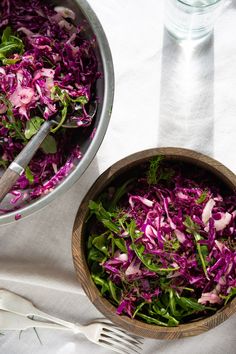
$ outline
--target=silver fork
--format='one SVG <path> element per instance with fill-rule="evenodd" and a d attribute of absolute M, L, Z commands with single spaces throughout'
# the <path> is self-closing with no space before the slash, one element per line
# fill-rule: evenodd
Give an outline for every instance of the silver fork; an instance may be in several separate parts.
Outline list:
<path fill-rule="evenodd" d="M 28 300 L 16 294 L 4 289 L 0 290 L 0 309 L 2 309 L 0 319 L 0 330 L 4 330 L 3 324 L 5 324 L 5 329 L 18 329 L 21 326 L 20 319 L 22 319 L 22 325 L 24 325 L 23 329 L 35 327 L 44 327 L 49 328 L 50 323 L 37 321 L 30 319 L 29 316 L 36 316 L 53 322 L 59 324 L 59 327 L 51 326 L 54 328 L 71 330 L 75 333 L 82 333 L 91 341 L 102 346 L 119 353 L 140 353 L 142 341 L 136 336 L 127 333 L 106 320 L 101 321 L 97 321 L 88 325 L 84 326 L 65 321 L 47 314 L 38 309 Z M 13 314 L 18 317 L 13 318 Z M 19 324 L 17 328 L 16 327 L 18 322 Z"/>
<path fill-rule="evenodd" d="M 6 311 L 0 310 L 0 331 L 13 330 L 26 330 L 32 328 L 41 328 L 59 330 L 73 331 L 75 333 L 82 333 L 91 341 L 102 346 L 110 349 L 119 353 L 139 353 L 140 347 L 141 342 L 134 338 L 126 334 L 121 330 L 116 327 L 106 323 L 100 322 L 93 323 L 85 326 L 77 326 L 76 330 L 53 323 L 45 322 L 41 321 L 33 320 L 29 318 Z"/>

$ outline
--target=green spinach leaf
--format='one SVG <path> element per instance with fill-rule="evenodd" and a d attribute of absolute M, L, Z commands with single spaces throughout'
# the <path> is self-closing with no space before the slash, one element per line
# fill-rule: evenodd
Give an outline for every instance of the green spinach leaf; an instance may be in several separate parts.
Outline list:
<path fill-rule="evenodd" d="M 36 116 L 32 118 L 26 122 L 26 126 L 24 134 L 26 138 L 26 139 L 30 139 L 31 137 L 37 133 L 44 121 L 44 119 Z"/>

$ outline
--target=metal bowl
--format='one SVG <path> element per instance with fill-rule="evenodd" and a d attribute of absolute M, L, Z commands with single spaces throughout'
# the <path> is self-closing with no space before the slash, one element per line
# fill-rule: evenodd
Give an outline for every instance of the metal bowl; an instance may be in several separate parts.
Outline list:
<path fill-rule="evenodd" d="M 97 17 L 89 5 L 86 0 L 54 0 L 53 4 L 71 8 L 76 14 L 76 22 L 83 22 L 83 25 L 86 26 L 86 38 L 91 38 L 96 37 L 96 43 L 95 52 L 98 63 L 98 69 L 101 73 L 101 77 L 97 82 L 96 92 L 99 99 L 98 107 L 92 128 L 96 128 L 96 133 L 93 139 L 89 139 L 89 135 L 79 144 L 83 155 L 81 160 L 75 163 L 75 167 L 64 180 L 63 180 L 48 194 L 32 201 L 28 204 L 15 211 L 0 216 L 0 224 L 3 224 L 15 221 L 17 214 L 20 214 L 21 218 L 31 214 L 46 206 L 58 196 L 70 188 L 82 175 L 92 161 L 105 135 L 109 122 L 112 108 L 114 92 L 114 75 L 112 58 L 108 42 L 102 27 Z"/>

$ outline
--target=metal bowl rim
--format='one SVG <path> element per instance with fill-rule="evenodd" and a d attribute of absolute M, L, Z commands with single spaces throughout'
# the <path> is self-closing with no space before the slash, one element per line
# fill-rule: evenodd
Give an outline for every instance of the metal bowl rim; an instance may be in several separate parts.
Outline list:
<path fill-rule="evenodd" d="M 31 204 L 9 213 L 4 214 L 0 216 L 0 225 L 14 222 L 17 214 L 20 214 L 20 220 L 25 217 L 30 215 L 46 206 L 59 196 L 69 189 L 83 174 L 93 160 L 104 138 L 110 119 L 114 95 L 114 71 L 112 57 L 108 41 L 102 26 L 95 13 L 86 0 L 76 0 L 81 10 L 88 21 L 93 31 L 96 35 L 96 38 L 101 56 L 104 70 L 104 94 L 103 105 L 98 126 L 93 141 L 89 146 L 75 170 L 71 172 L 68 177 L 50 193 L 38 199 Z"/>

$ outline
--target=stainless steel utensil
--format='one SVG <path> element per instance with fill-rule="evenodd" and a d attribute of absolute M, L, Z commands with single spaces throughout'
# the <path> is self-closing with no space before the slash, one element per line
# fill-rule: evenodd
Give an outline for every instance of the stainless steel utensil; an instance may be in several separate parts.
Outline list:
<path fill-rule="evenodd" d="M 31 301 L 28 300 L 14 293 L 4 289 L 0 289 L 0 309 L 3 310 L 12 312 L 17 314 L 20 315 L 28 317 L 31 316 L 36 316 L 56 323 L 74 330 L 75 326 L 74 324 L 57 318 L 49 315 L 41 311 L 34 306 Z"/>
<path fill-rule="evenodd" d="M 66 321 L 60 319 L 43 312 L 38 309 L 28 300 L 3 288 L 0 292 L 0 309 L 5 311 L 0 311 L 0 330 L 21 330 L 36 327 L 58 329 L 64 329 L 71 330 L 75 333 L 82 333 L 91 341 L 95 343 L 108 348 L 119 353 L 130 353 L 134 352 L 139 353 L 142 342 L 135 336 L 130 335 L 107 321 L 97 321 L 86 326 L 83 326 Z M 36 321 L 28 318 L 28 316 L 35 316 L 55 323 L 51 323 Z"/>
<path fill-rule="evenodd" d="M 3 174 L 0 179 L 0 202 L 1 202 L 16 182 L 19 177 L 25 170 L 25 169 L 40 146 L 49 133 L 51 129 L 55 122 L 49 121 L 45 121 L 38 131 L 31 139 L 28 144 L 24 147 L 20 153 L 15 159 L 9 166 Z"/>
<path fill-rule="evenodd" d="M 14 160 L 3 173 L 0 179 L 0 202 L 1 202 L 14 185 L 18 179 L 21 174 L 25 171 L 25 169 L 37 151 L 44 140 L 50 132 L 54 124 L 56 126 L 59 124 L 56 119 L 54 120 L 45 121 L 42 125 L 38 131 L 31 139 Z M 79 128 L 78 124 L 74 121 L 68 121 L 70 122 L 65 121 L 61 126 L 63 128 L 70 129 L 74 129 Z M 88 115 L 91 119 L 95 116 L 97 109 L 97 101 L 91 103 L 89 109 Z"/>
<path fill-rule="evenodd" d="M 43 328 L 65 330 L 69 330 L 71 329 L 59 325 L 54 323 L 50 323 L 38 321 L 33 320 L 26 317 L 21 316 L 14 313 L 9 312 L 0 310 L 0 329 L 1 331 L 12 330 L 25 330 L 31 328 Z"/>
<path fill-rule="evenodd" d="M 0 215 L 0 224 L 3 224 L 15 221 L 16 214 L 21 214 L 21 219 L 39 210 L 50 203 L 50 202 L 70 188 L 83 174 L 93 159 L 105 135 L 109 122 L 112 109 L 114 90 L 114 74 L 112 58 L 108 42 L 102 27 L 96 15 L 86 0 L 51 0 L 55 6 L 62 6 L 67 7 L 74 11 L 76 15 L 75 25 L 82 22 L 86 29 L 86 38 L 91 39 L 97 38 L 94 44 L 94 50 L 98 63 L 98 67 L 101 77 L 97 82 L 96 93 L 96 97 L 99 99 L 97 112 L 92 124 L 91 130 L 81 141 L 81 135 L 77 134 L 83 156 L 80 161 L 74 160 L 74 169 L 71 170 L 66 178 L 60 181 L 56 187 L 47 194 L 31 201 L 18 206 L 17 210 L 9 211 L 11 205 L 5 204 L 2 205 L 7 212 Z M 95 132 L 93 139 L 91 139 L 91 132 Z"/>

